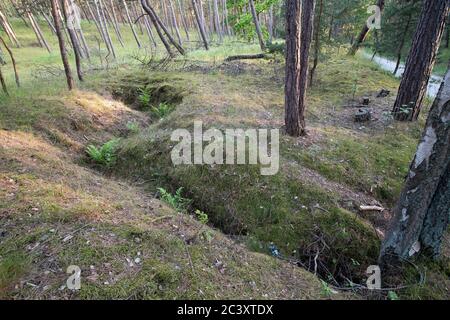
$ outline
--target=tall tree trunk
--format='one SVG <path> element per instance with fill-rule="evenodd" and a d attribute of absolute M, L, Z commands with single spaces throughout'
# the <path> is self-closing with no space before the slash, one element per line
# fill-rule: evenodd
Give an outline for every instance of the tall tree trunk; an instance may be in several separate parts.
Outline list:
<path fill-rule="evenodd" d="M 412 19 L 412 15 L 410 14 L 408 17 L 408 19 L 398 47 L 397 50 L 397 59 L 395 68 L 393 72 L 394 75 L 396 75 L 400 65 L 402 54 L 403 49 L 406 39 L 410 24 Z"/>
<path fill-rule="evenodd" d="M 274 33 L 273 31 L 274 27 L 274 20 L 273 5 L 271 5 L 269 11 L 268 32 L 269 30 L 269 42 L 271 42 L 273 41 Z"/>
<path fill-rule="evenodd" d="M 218 5 L 218 0 L 213 0 L 213 11 L 214 22 L 216 33 L 217 33 L 219 38 L 219 42 L 223 42 L 223 34 L 220 22 L 219 10 Z"/>
<path fill-rule="evenodd" d="M 254 24 L 255 24 L 256 31 L 258 38 L 261 50 L 264 51 L 266 50 L 265 45 L 261 29 L 257 14 L 253 0 L 249 0 L 249 3 L 250 9 Z"/>
<path fill-rule="evenodd" d="M 449 8 L 449 0 L 425 0 L 410 52 L 406 62 L 405 70 L 393 110 L 394 118 L 400 121 L 410 121 L 417 120 L 427 88 L 428 83 L 436 58 L 440 42 L 441 41 Z M 405 107 L 410 108 L 410 112 L 403 110 Z"/>
<path fill-rule="evenodd" d="M 0 9 L 0 25 L 2 26 L 11 42 L 18 48 L 20 47 L 20 44 L 15 33 L 10 24 L 7 18 L 2 12 Z"/>
<path fill-rule="evenodd" d="M 178 40 L 179 44 L 182 45 L 183 43 L 179 29 L 179 28 L 175 11 L 172 0 L 168 0 L 168 4 L 170 13 L 170 15 L 172 22 L 172 26 L 173 24 Z"/>
<path fill-rule="evenodd" d="M 39 26 L 38 22 L 35 20 L 34 16 L 28 8 L 27 11 L 27 15 L 28 17 L 33 30 L 34 31 L 39 44 L 40 44 L 41 47 L 45 47 L 50 54 L 52 52 L 48 43 L 44 37 L 42 31 Z"/>
<path fill-rule="evenodd" d="M 368 34 L 369 30 L 369 29 L 366 22 L 363 27 L 356 40 L 352 41 L 352 46 L 347 54 L 351 55 L 355 55 L 359 48 L 366 38 Z M 382 11 L 383 11 L 385 4 L 385 0 L 378 0 L 377 5 L 380 9 Z M 353 35 L 352 38 L 353 40 Z"/>
<path fill-rule="evenodd" d="M 301 11 L 300 2 L 297 0 L 286 0 L 286 69 L 285 92 L 285 120 L 286 132 L 291 136 L 297 137 L 305 133 L 305 128 L 301 124 L 300 118 L 304 119 L 304 115 L 300 115 L 299 110 L 299 90 L 301 65 L 300 58 L 300 50 L 301 46 L 300 41 L 301 21 Z M 302 124 L 305 121 L 302 119 Z"/>
<path fill-rule="evenodd" d="M 323 12 L 323 0 L 318 0 L 320 1 L 318 14 L 315 20 L 314 33 L 314 54 L 313 65 L 310 72 L 310 78 L 309 80 L 310 86 L 313 86 L 315 71 L 317 67 L 319 59 L 320 49 L 320 32 L 321 20 Z"/>
<path fill-rule="evenodd" d="M 302 128 L 305 128 L 304 113 L 306 108 L 305 103 L 306 92 L 308 80 L 308 71 L 309 55 L 311 44 L 315 7 L 315 0 L 303 0 L 301 6 L 301 30 L 300 53 L 300 71 L 299 94 L 299 105 L 300 123 Z"/>
<path fill-rule="evenodd" d="M 124 7 L 127 19 L 127 21 L 132 31 L 132 33 L 137 44 L 139 48 L 141 48 L 141 44 L 139 40 L 138 36 L 135 30 L 133 22 L 131 18 L 127 4 L 125 0 L 122 0 Z"/>
<path fill-rule="evenodd" d="M 68 61 L 67 53 L 62 32 L 61 27 L 60 17 L 58 11 L 57 0 L 51 0 L 52 14 L 56 31 L 57 36 L 62 60 L 65 72 L 67 82 L 69 90 L 72 90 L 74 87 L 74 83 L 69 62 Z"/>
<path fill-rule="evenodd" d="M 189 29 L 186 18 L 183 4 L 181 0 L 176 0 L 180 14 L 180 16 L 184 31 L 185 31 L 187 41 L 190 41 Z"/>
<path fill-rule="evenodd" d="M 197 0 L 192 0 L 192 3 L 196 20 L 198 25 L 204 46 L 206 50 L 209 50 L 209 47 L 207 38 L 204 25 L 202 21 L 201 22 L 201 17 L 198 11 L 199 11 L 199 7 L 197 5 Z"/>
<path fill-rule="evenodd" d="M 70 38 L 70 39 L 74 53 L 76 65 L 78 79 L 83 82 L 83 76 L 81 66 L 81 49 L 76 36 L 75 33 L 74 25 L 69 25 L 68 20 L 68 13 L 69 4 L 67 0 L 63 0 L 63 2 L 61 6 L 64 18 L 66 22 L 66 24 Z"/>
<path fill-rule="evenodd" d="M 389 231 L 382 245 L 380 256 L 380 262 L 384 265 L 395 263 L 398 259 L 407 258 L 417 253 L 427 253 L 434 257 L 439 255 L 441 242 L 448 225 L 450 214 L 450 81 L 450 63 L 449 68 L 429 114 L 422 139 L 419 145 L 399 200 L 394 211 L 395 215 Z"/>

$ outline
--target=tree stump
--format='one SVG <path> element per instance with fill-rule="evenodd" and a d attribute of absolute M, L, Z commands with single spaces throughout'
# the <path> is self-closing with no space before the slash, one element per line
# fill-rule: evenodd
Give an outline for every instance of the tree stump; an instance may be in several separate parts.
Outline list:
<path fill-rule="evenodd" d="M 355 122 L 366 122 L 371 120 L 371 113 L 368 109 L 360 108 L 356 114 L 355 114 L 354 118 Z"/>

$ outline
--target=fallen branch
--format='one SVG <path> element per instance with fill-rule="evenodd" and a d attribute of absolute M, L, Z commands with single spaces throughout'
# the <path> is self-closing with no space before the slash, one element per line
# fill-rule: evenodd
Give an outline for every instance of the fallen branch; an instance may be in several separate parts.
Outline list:
<path fill-rule="evenodd" d="M 238 60 L 242 60 L 257 59 L 261 59 L 266 57 L 267 56 L 263 53 L 259 53 L 261 54 L 245 55 L 240 55 L 230 56 L 225 59 L 226 63 L 227 62 Z"/>
<path fill-rule="evenodd" d="M 379 211 L 381 212 L 385 210 L 383 207 L 377 206 L 364 206 L 362 205 L 358 208 L 362 211 Z"/>

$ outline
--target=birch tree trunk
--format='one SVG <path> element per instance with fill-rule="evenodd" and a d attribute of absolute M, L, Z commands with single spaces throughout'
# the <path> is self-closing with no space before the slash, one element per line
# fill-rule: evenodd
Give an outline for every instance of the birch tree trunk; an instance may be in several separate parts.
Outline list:
<path fill-rule="evenodd" d="M 425 253 L 435 257 L 439 256 L 442 237 L 447 228 L 450 215 L 450 64 L 429 114 L 422 139 L 418 147 L 402 192 L 394 211 L 394 217 L 389 231 L 382 245 L 380 256 L 380 262 L 384 265 L 395 263 L 400 259 L 408 258 L 418 253 Z"/>

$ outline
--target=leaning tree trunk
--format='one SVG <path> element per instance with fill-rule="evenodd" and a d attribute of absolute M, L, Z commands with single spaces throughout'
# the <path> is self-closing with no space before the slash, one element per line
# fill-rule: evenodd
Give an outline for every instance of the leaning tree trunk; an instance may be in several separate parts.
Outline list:
<path fill-rule="evenodd" d="M 61 7 L 66 24 L 72 46 L 74 53 L 75 59 L 78 78 L 81 81 L 83 81 L 83 76 L 81 66 L 81 48 L 75 33 L 76 31 L 75 27 L 76 21 L 75 23 L 68 21 L 68 15 L 67 11 L 69 10 L 69 4 L 67 0 L 63 0 Z M 72 11 L 71 14 L 75 14 Z"/>
<path fill-rule="evenodd" d="M 185 55 L 185 51 L 182 46 L 178 43 L 177 43 L 164 24 L 160 19 L 154 10 L 149 4 L 147 0 L 142 0 L 143 7 L 144 9 L 150 17 L 156 29 L 157 24 L 163 30 L 167 37 L 170 43 L 178 50 L 180 54 Z"/>
<path fill-rule="evenodd" d="M 4 39 L 0 36 L 0 41 L 3 45 L 7 51 L 9 55 L 13 66 L 15 77 L 15 79 L 17 87 L 20 87 L 20 82 L 15 59 L 12 51 L 7 44 Z"/>
<path fill-rule="evenodd" d="M 167 51 L 169 56 L 172 57 L 174 56 L 174 53 L 173 53 L 169 44 L 165 38 L 161 30 L 160 26 L 153 10 L 148 4 L 147 0 L 141 0 L 141 4 L 144 10 L 149 16 L 156 30 L 159 37 Z"/>
<path fill-rule="evenodd" d="M 199 11 L 199 7 L 197 7 L 197 0 L 192 0 L 192 3 L 196 20 L 199 28 L 200 33 L 204 46 L 206 50 L 209 50 L 209 47 L 205 29 L 204 24 L 202 21 L 201 16 L 198 11 Z"/>
<path fill-rule="evenodd" d="M 408 258 L 418 252 L 424 252 L 438 257 L 443 234 L 447 229 L 450 213 L 450 63 L 449 68 L 429 114 L 424 133 L 413 161 L 400 198 L 394 211 L 395 215 L 389 232 L 382 245 L 380 257 L 380 262 L 384 265 L 388 265 L 402 259 Z"/>
<path fill-rule="evenodd" d="M 285 120 L 286 132 L 291 136 L 297 137 L 305 133 L 304 119 L 304 115 L 299 113 L 299 94 L 300 72 L 300 33 L 301 27 L 300 23 L 301 17 L 301 6 L 299 0 L 286 0 L 286 65 L 285 96 Z"/>
<path fill-rule="evenodd" d="M 359 48 L 366 38 L 369 32 L 369 27 L 368 29 L 367 23 L 365 23 L 360 33 L 357 38 L 357 39 L 352 42 L 352 46 L 347 54 L 351 55 L 355 55 Z M 377 5 L 380 9 L 382 11 L 383 11 L 385 4 L 385 0 L 378 0 Z"/>
<path fill-rule="evenodd" d="M 131 18 L 127 4 L 125 0 L 122 1 L 124 6 L 125 12 L 127 19 L 127 21 L 130 26 L 132 33 L 137 44 L 139 48 L 141 48 L 141 44 L 139 40 L 138 36 L 135 30 L 133 22 Z"/>
<path fill-rule="evenodd" d="M 253 0 L 249 0 L 249 3 L 250 9 L 254 24 L 255 24 L 256 31 L 258 38 L 261 50 L 264 51 L 266 50 L 263 37 L 260 25 L 255 7 L 254 1 Z"/>
<path fill-rule="evenodd" d="M 7 18 L 2 12 L 0 9 L 0 25 L 2 26 L 11 42 L 18 48 L 20 47 L 20 44 L 15 33 L 10 24 Z"/>
<path fill-rule="evenodd" d="M 57 0 L 51 0 L 52 14 L 56 31 L 57 36 L 62 60 L 64 67 L 67 82 L 69 90 L 72 90 L 74 87 L 74 83 L 70 67 L 68 60 L 67 53 L 62 32 L 61 27 L 60 17 L 57 8 Z"/>
<path fill-rule="evenodd" d="M 410 121 L 417 120 L 427 88 L 428 83 L 436 58 L 440 42 L 441 41 L 449 8 L 449 0 L 425 0 L 410 52 L 407 59 L 405 69 L 399 89 L 398 95 L 392 111 L 395 119 L 401 121 Z"/>

